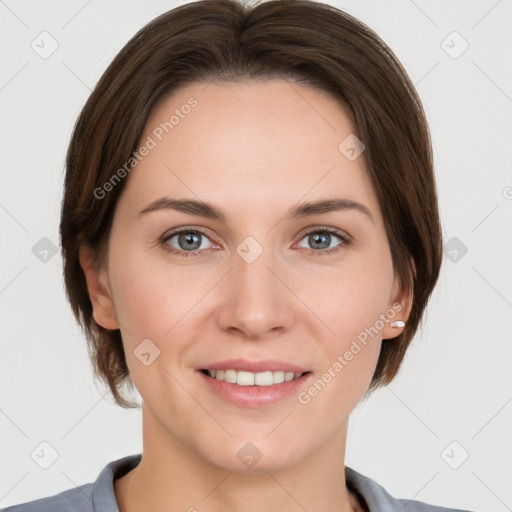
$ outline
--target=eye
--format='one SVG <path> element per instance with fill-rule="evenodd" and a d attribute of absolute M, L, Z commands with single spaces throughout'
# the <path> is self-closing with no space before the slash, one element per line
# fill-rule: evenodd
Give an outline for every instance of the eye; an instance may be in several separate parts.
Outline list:
<path fill-rule="evenodd" d="M 338 251 L 351 244 L 351 237 L 338 230 L 331 228 L 322 228 L 307 233 L 300 241 L 304 240 L 313 248 L 309 251 L 311 255 L 320 256 L 333 253 Z M 336 238 L 342 242 L 337 245 L 331 245 L 335 240 Z M 299 241 L 299 246 L 303 247 L 300 243 Z"/>
<path fill-rule="evenodd" d="M 162 236 L 160 243 L 169 253 L 173 253 L 183 257 L 196 256 L 201 256 L 203 251 L 211 249 L 207 241 L 213 244 L 205 231 L 199 228 L 190 228 L 188 227 L 175 230 Z M 299 247 L 305 247 L 300 243 L 304 240 L 313 247 L 307 251 L 314 256 L 324 256 L 341 250 L 350 244 L 352 240 L 350 236 L 338 230 L 331 228 L 321 228 L 309 232 L 299 241 Z M 341 242 L 336 245 L 332 245 L 336 238 Z"/>
<path fill-rule="evenodd" d="M 203 230 L 196 228 L 183 228 L 172 232 L 163 236 L 160 242 L 168 252 L 177 254 L 184 257 L 201 255 L 202 254 L 196 251 L 209 249 L 208 243 L 204 243 L 205 239 L 211 241 Z M 173 239 L 175 239 L 175 245 L 172 244 Z"/>

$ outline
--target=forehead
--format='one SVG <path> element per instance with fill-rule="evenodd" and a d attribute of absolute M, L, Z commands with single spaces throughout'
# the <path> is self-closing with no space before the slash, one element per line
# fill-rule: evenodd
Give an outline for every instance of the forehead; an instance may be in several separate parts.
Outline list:
<path fill-rule="evenodd" d="M 141 143 L 152 147 L 131 172 L 124 194 L 133 207 L 139 207 L 162 195 L 192 196 L 222 204 L 230 204 L 246 210 L 249 206 L 266 207 L 273 201 L 277 205 L 328 196 L 342 196 L 375 204 L 375 197 L 361 157 L 351 161 L 339 150 L 339 144 L 354 132 L 354 127 L 340 103 L 326 93 L 305 86 L 279 79 L 264 81 L 217 83 L 194 83 L 180 89 L 160 102 L 149 117 Z"/>

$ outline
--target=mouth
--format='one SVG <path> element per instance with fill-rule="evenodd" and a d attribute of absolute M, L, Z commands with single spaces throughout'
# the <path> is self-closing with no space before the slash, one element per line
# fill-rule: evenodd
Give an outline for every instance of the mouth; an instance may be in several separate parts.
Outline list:
<path fill-rule="evenodd" d="M 273 371 L 252 372 L 248 371 L 233 369 L 218 370 L 212 369 L 203 369 L 198 370 L 208 377 L 218 381 L 223 381 L 240 386 L 257 387 L 265 387 L 300 379 L 302 377 L 311 373 L 310 371 L 300 372 L 294 372 L 281 370 Z"/>

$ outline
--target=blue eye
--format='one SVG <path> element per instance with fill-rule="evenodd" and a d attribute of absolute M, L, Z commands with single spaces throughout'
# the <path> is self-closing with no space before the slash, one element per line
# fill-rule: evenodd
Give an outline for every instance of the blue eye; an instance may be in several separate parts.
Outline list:
<path fill-rule="evenodd" d="M 305 240 L 315 249 L 309 249 L 310 254 L 317 256 L 321 256 L 339 251 L 345 246 L 350 245 L 351 241 L 349 236 L 337 230 L 329 228 L 324 228 L 317 230 L 308 232 L 301 240 Z M 331 247 L 331 242 L 333 241 L 333 237 L 342 241 L 337 245 Z M 321 250 L 314 250 L 319 249 Z"/>
<path fill-rule="evenodd" d="M 173 232 L 167 236 L 164 237 L 161 242 L 165 246 L 167 251 L 171 253 L 178 253 L 179 255 L 187 257 L 201 255 L 194 251 L 207 249 L 201 241 L 201 238 L 207 238 L 206 233 L 199 229 L 184 228 Z M 173 247 L 169 247 L 168 242 L 174 238 L 177 238 L 178 248 Z"/>
<path fill-rule="evenodd" d="M 205 246 L 204 239 L 211 241 L 205 232 L 198 228 L 182 228 L 163 236 L 159 243 L 170 253 L 176 254 L 183 257 L 196 256 L 200 256 L 211 247 Z M 307 239 L 307 243 L 314 248 L 306 248 L 309 253 L 316 256 L 324 256 L 338 251 L 351 244 L 351 237 L 348 235 L 338 230 L 330 228 L 322 228 L 308 232 L 300 241 Z M 336 238 L 341 242 L 334 246 L 331 244 Z M 169 243 L 174 239 L 176 239 L 177 246 Z"/>

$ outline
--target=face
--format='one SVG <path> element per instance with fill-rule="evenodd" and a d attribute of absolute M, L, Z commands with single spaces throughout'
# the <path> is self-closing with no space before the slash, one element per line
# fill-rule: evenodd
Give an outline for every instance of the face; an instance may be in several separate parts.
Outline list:
<path fill-rule="evenodd" d="M 262 455 L 254 470 L 277 470 L 306 459 L 345 436 L 348 417 L 369 386 L 378 358 L 382 338 L 393 338 L 401 331 L 388 325 L 393 320 L 406 318 L 394 273 L 382 216 L 361 156 L 349 159 L 338 147 L 355 130 L 343 109 L 331 96 L 307 87 L 276 79 L 263 82 L 188 85 L 161 103 L 149 119 L 142 140 L 151 149 L 132 170 L 115 211 L 106 265 L 96 273 L 88 266 L 85 252 L 81 260 L 87 275 L 96 321 L 108 329 L 120 328 L 132 380 L 143 399 L 145 422 L 155 424 L 155 436 L 178 441 L 204 460 L 233 471 L 249 470 L 242 460 L 244 451 Z M 275 366 L 265 363 L 253 373 L 292 365 L 307 373 L 296 380 L 265 386 L 244 386 L 207 377 L 200 369 L 217 369 L 230 358 L 253 362 L 276 360 Z M 173 209 L 169 200 L 208 202 L 210 211 L 185 202 Z M 331 207 L 300 209 L 301 205 L 330 200 Z M 361 207 L 331 208 L 337 200 L 357 202 Z M 247 370 L 240 361 L 226 367 Z M 168 121 L 178 109 L 171 130 Z M 235 374 L 235 378 L 251 378 L 250 374 Z"/>

